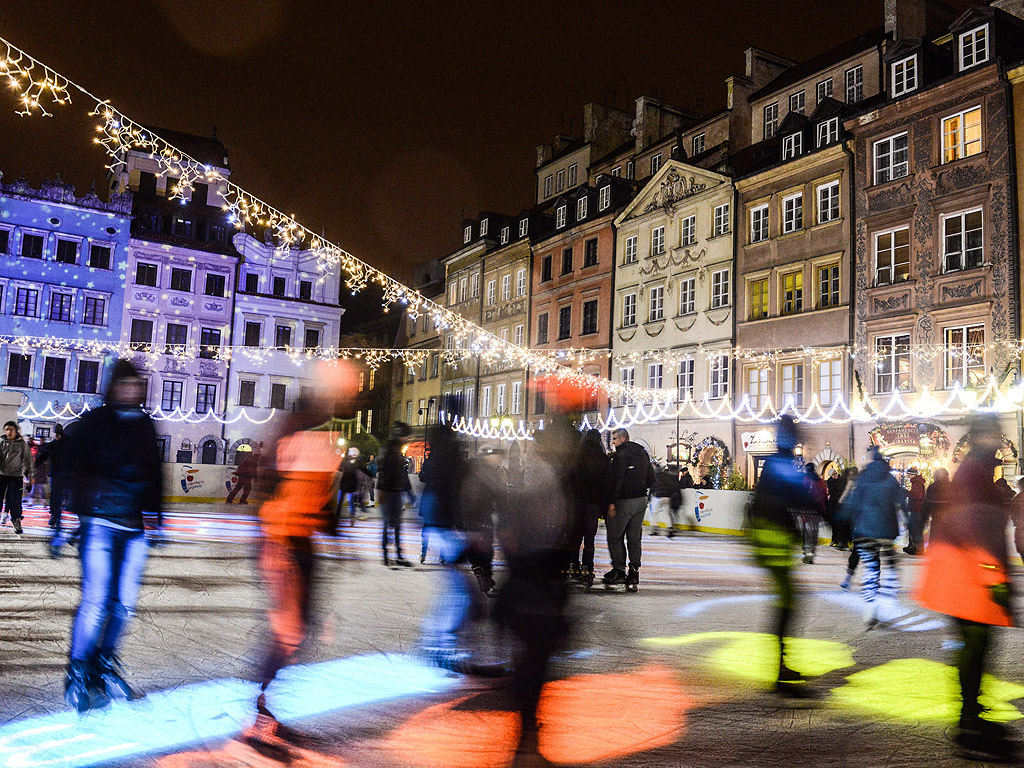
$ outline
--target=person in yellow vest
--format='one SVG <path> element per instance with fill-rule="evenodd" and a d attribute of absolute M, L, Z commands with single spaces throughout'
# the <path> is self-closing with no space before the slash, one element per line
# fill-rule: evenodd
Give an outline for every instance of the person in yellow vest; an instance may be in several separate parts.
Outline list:
<path fill-rule="evenodd" d="M 1014 626 L 1010 609 L 1011 583 L 1008 568 L 1007 538 L 1008 510 L 992 481 L 1002 437 L 995 415 L 985 414 L 976 417 L 969 430 L 969 452 L 956 473 L 948 492 L 949 498 L 939 507 L 932 521 L 930 540 L 922 576 L 916 595 L 921 605 L 952 617 L 964 643 L 957 657 L 962 704 L 956 743 L 967 757 L 1007 759 L 1016 750 L 1002 725 L 983 718 L 978 696 L 994 626 Z"/>

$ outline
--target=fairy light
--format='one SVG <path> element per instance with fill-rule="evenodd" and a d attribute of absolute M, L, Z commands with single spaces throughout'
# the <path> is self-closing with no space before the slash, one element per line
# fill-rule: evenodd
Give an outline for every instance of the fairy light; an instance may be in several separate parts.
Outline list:
<path fill-rule="evenodd" d="M 214 421 L 226 425 L 232 425 L 244 420 L 255 425 L 267 424 L 278 413 L 274 408 L 265 418 L 254 418 L 244 408 L 231 417 L 222 416 L 212 411 L 200 414 L 193 408 L 183 413 L 179 407 L 167 413 L 158 407 L 153 409 L 144 409 L 155 421 L 182 422 L 192 424 Z M 92 408 L 87 402 L 77 406 L 67 403 L 59 411 L 54 409 L 52 403 L 48 403 L 40 410 L 30 403 L 18 412 L 18 418 L 26 420 L 51 420 L 68 421 L 80 418 Z"/>

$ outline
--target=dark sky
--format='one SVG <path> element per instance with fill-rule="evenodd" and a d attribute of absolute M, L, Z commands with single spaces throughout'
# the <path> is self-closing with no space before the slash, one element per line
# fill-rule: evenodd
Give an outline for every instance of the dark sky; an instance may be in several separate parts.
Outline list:
<path fill-rule="evenodd" d="M 234 181 L 370 262 L 402 278 L 409 267 L 458 247 L 461 219 L 485 208 L 514 213 L 532 204 L 535 146 L 580 123 L 583 102 L 623 100 L 656 90 L 668 102 L 712 112 L 724 106 L 724 78 L 742 73 L 744 49 L 752 45 L 801 60 L 882 23 L 882 0 L 603 0 L 424 2 L 415 3 L 290 0 L 0 0 L 0 34 L 142 122 L 206 135 L 215 125 L 229 149 Z M 94 179 L 102 188 L 104 155 L 90 143 L 93 128 L 79 104 L 48 119 L 16 117 L 12 101 L 0 100 L 0 167 L 9 182 L 23 171 L 34 185 L 59 171 L 84 193 Z"/>

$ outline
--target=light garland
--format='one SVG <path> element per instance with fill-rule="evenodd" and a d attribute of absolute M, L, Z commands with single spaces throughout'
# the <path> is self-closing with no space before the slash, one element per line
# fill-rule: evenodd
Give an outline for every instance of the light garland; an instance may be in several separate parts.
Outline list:
<path fill-rule="evenodd" d="M 201 415 L 193 408 L 184 413 L 179 407 L 167 413 L 158 407 L 152 410 L 142 409 L 156 421 L 181 422 L 196 424 L 208 421 L 214 421 L 226 425 L 233 425 L 244 419 L 251 424 L 258 425 L 266 424 L 276 415 L 277 409 L 270 409 L 271 413 L 262 419 L 254 418 L 243 409 L 233 417 L 223 417 L 211 410 Z M 58 410 L 54 409 L 52 403 L 48 403 L 40 410 L 30 403 L 18 413 L 18 418 L 28 420 L 49 420 L 68 421 L 80 418 L 93 407 L 84 402 L 77 408 L 69 402 Z"/>
<path fill-rule="evenodd" d="M 524 421 L 520 420 L 517 426 L 512 423 L 511 419 L 501 418 L 496 426 L 486 419 L 469 419 L 440 411 L 439 416 L 440 423 L 444 424 L 448 423 L 454 431 L 468 437 L 506 441 L 533 440 L 532 431 L 527 426 Z"/>

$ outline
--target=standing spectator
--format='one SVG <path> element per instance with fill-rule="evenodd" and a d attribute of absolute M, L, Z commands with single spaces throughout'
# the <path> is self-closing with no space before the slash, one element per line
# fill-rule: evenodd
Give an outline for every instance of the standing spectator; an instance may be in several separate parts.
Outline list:
<path fill-rule="evenodd" d="M 339 527 L 341 524 L 342 514 L 346 501 L 349 512 L 349 526 L 354 528 L 356 520 L 356 506 L 365 511 L 362 495 L 365 488 L 364 473 L 359 465 L 360 450 L 354 446 L 348 449 L 347 459 L 342 464 L 336 515 Z"/>
<path fill-rule="evenodd" d="M 804 482 L 812 502 L 811 506 L 798 513 L 801 525 L 803 549 L 803 563 L 808 564 L 813 564 L 818 542 L 818 535 L 821 523 L 826 511 L 827 499 L 827 486 L 816 470 L 812 463 L 806 463 L 805 468 Z"/>
<path fill-rule="evenodd" d="M 879 595 L 896 598 L 899 586 L 893 542 L 899 534 L 899 515 L 906 497 L 902 488 L 890 471 L 890 465 L 876 448 L 871 448 L 869 465 L 859 475 L 857 482 L 845 501 L 840 514 L 850 519 L 854 541 L 860 560 L 864 565 L 862 592 L 865 602 L 865 620 L 868 630 L 878 625 L 877 599 Z M 885 563 L 884 573 L 882 567 L 883 559 Z"/>
<path fill-rule="evenodd" d="M 667 466 L 656 473 L 651 493 L 651 536 L 658 536 L 658 523 L 664 519 L 667 526 L 667 537 L 673 538 L 675 523 L 673 510 L 679 507 L 681 503 L 679 499 L 681 493 L 678 478 L 678 471 L 673 467 Z"/>
<path fill-rule="evenodd" d="M 654 472 L 648 452 L 637 443 L 630 441 L 628 431 L 620 428 L 613 432 L 612 442 L 616 449 L 611 461 L 611 491 L 606 523 L 608 546 L 613 568 L 603 576 L 604 584 L 609 586 L 624 584 L 628 591 L 636 591 L 639 583 L 639 569 L 641 565 L 642 527 L 647 504 L 648 489 L 654 484 Z M 629 572 L 626 572 L 627 549 L 629 558 Z"/>
<path fill-rule="evenodd" d="M 679 474 L 679 485 L 681 490 L 689 489 L 694 487 L 694 482 L 688 466 L 684 464 L 681 468 Z"/>
<path fill-rule="evenodd" d="M 402 421 L 396 421 L 391 430 L 391 435 L 385 446 L 379 462 L 372 462 L 376 469 L 376 484 L 379 495 L 382 513 L 382 537 L 383 561 L 386 566 L 390 565 L 388 547 L 389 531 L 394 530 L 395 562 L 398 566 L 411 567 L 412 563 L 403 557 L 401 549 L 401 523 L 403 494 L 411 490 L 411 484 L 408 475 L 408 466 L 402 451 L 405 440 L 410 434 L 410 427 Z"/>
<path fill-rule="evenodd" d="M 1014 747 L 1002 725 L 982 717 L 983 710 L 978 698 L 991 639 L 992 626 L 1014 626 L 1010 605 L 1012 585 L 1009 575 L 1006 539 L 1007 509 L 991 478 L 998 463 L 995 455 L 1003 438 L 995 415 L 977 416 L 968 433 L 970 448 L 957 473 L 946 506 L 935 513 L 928 552 L 917 594 L 922 605 L 953 618 L 963 643 L 957 657 L 962 704 L 956 743 L 972 757 L 1006 759 L 1012 756 Z"/>
<path fill-rule="evenodd" d="M 162 523 L 162 475 L 161 458 L 153 422 L 140 406 L 146 385 L 130 362 L 120 359 L 114 366 L 103 406 L 87 412 L 68 435 L 67 455 L 73 483 L 72 496 L 75 510 L 81 521 L 82 595 L 71 629 L 70 662 L 67 671 L 65 699 L 68 706 L 81 712 L 106 703 L 109 698 L 132 699 L 142 697 L 122 678 L 123 667 L 116 656 L 122 636 L 135 609 L 148 550 L 143 513 L 155 515 L 158 530 Z"/>
<path fill-rule="evenodd" d="M 4 523 L 9 518 L 16 533 L 22 535 L 22 498 L 24 487 L 33 474 L 33 467 L 31 451 L 29 446 L 22 437 L 16 421 L 6 421 L 3 430 L 3 437 L 0 437 L 0 492 L 5 508 L 3 519 Z"/>
<path fill-rule="evenodd" d="M 258 456 L 252 451 L 242 452 L 242 457 L 238 464 L 236 471 L 237 483 L 231 490 L 226 500 L 226 504 L 231 504 L 236 495 L 241 490 L 240 505 L 247 505 L 253 482 L 257 479 L 258 469 Z"/>
<path fill-rule="evenodd" d="M 710 474 L 705 474 L 707 475 L 702 476 L 701 481 L 696 487 L 702 490 L 711 490 L 715 489 L 715 487 Z"/>
<path fill-rule="evenodd" d="M 55 426 L 55 436 L 53 440 L 42 445 L 39 450 L 36 468 L 45 467 L 48 462 L 50 482 L 50 496 L 49 500 L 50 512 L 48 524 L 50 529 L 60 532 L 63 510 L 65 506 L 67 493 L 66 460 L 64 449 L 66 445 L 63 426 L 59 424 Z"/>
<path fill-rule="evenodd" d="M 579 581 L 586 587 L 592 586 L 594 577 L 594 544 L 600 516 L 608 504 L 608 490 L 610 461 L 601 442 L 601 433 L 593 428 L 586 433 L 576 454 L 572 473 L 573 497 L 573 522 L 569 542 L 570 558 L 570 573 L 578 576 Z M 582 560 L 579 552 L 582 544 Z"/>
<path fill-rule="evenodd" d="M 839 508 L 839 501 L 843 494 L 846 486 L 845 477 L 833 468 L 829 474 L 826 484 L 827 489 L 826 520 L 830 525 L 832 532 L 832 537 L 830 546 L 839 548 L 841 543 L 838 537 L 835 522 L 836 514 Z"/>
<path fill-rule="evenodd" d="M 907 473 L 909 480 L 909 488 L 907 492 L 908 544 L 903 549 L 904 553 L 911 555 L 923 554 L 924 548 L 923 538 L 924 526 L 924 501 L 926 493 L 926 488 L 924 478 L 916 467 L 910 467 Z"/>
<path fill-rule="evenodd" d="M 376 455 L 370 454 L 368 459 L 365 465 L 364 470 L 369 479 L 367 484 L 368 488 L 368 492 L 369 506 L 376 506 L 375 487 L 375 481 L 377 477 L 379 468 L 378 461 Z"/>
<path fill-rule="evenodd" d="M 47 472 L 45 468 L 40 466 L 39 459 L 41 448 L 41 444 L 33 437 L 29 437 L 27 441 L 30 449 L 34 469 L 31 475 L 31 484 L 28 496 L 32 501 L 45 499 L 45 488 L 47 480 Z"/>

